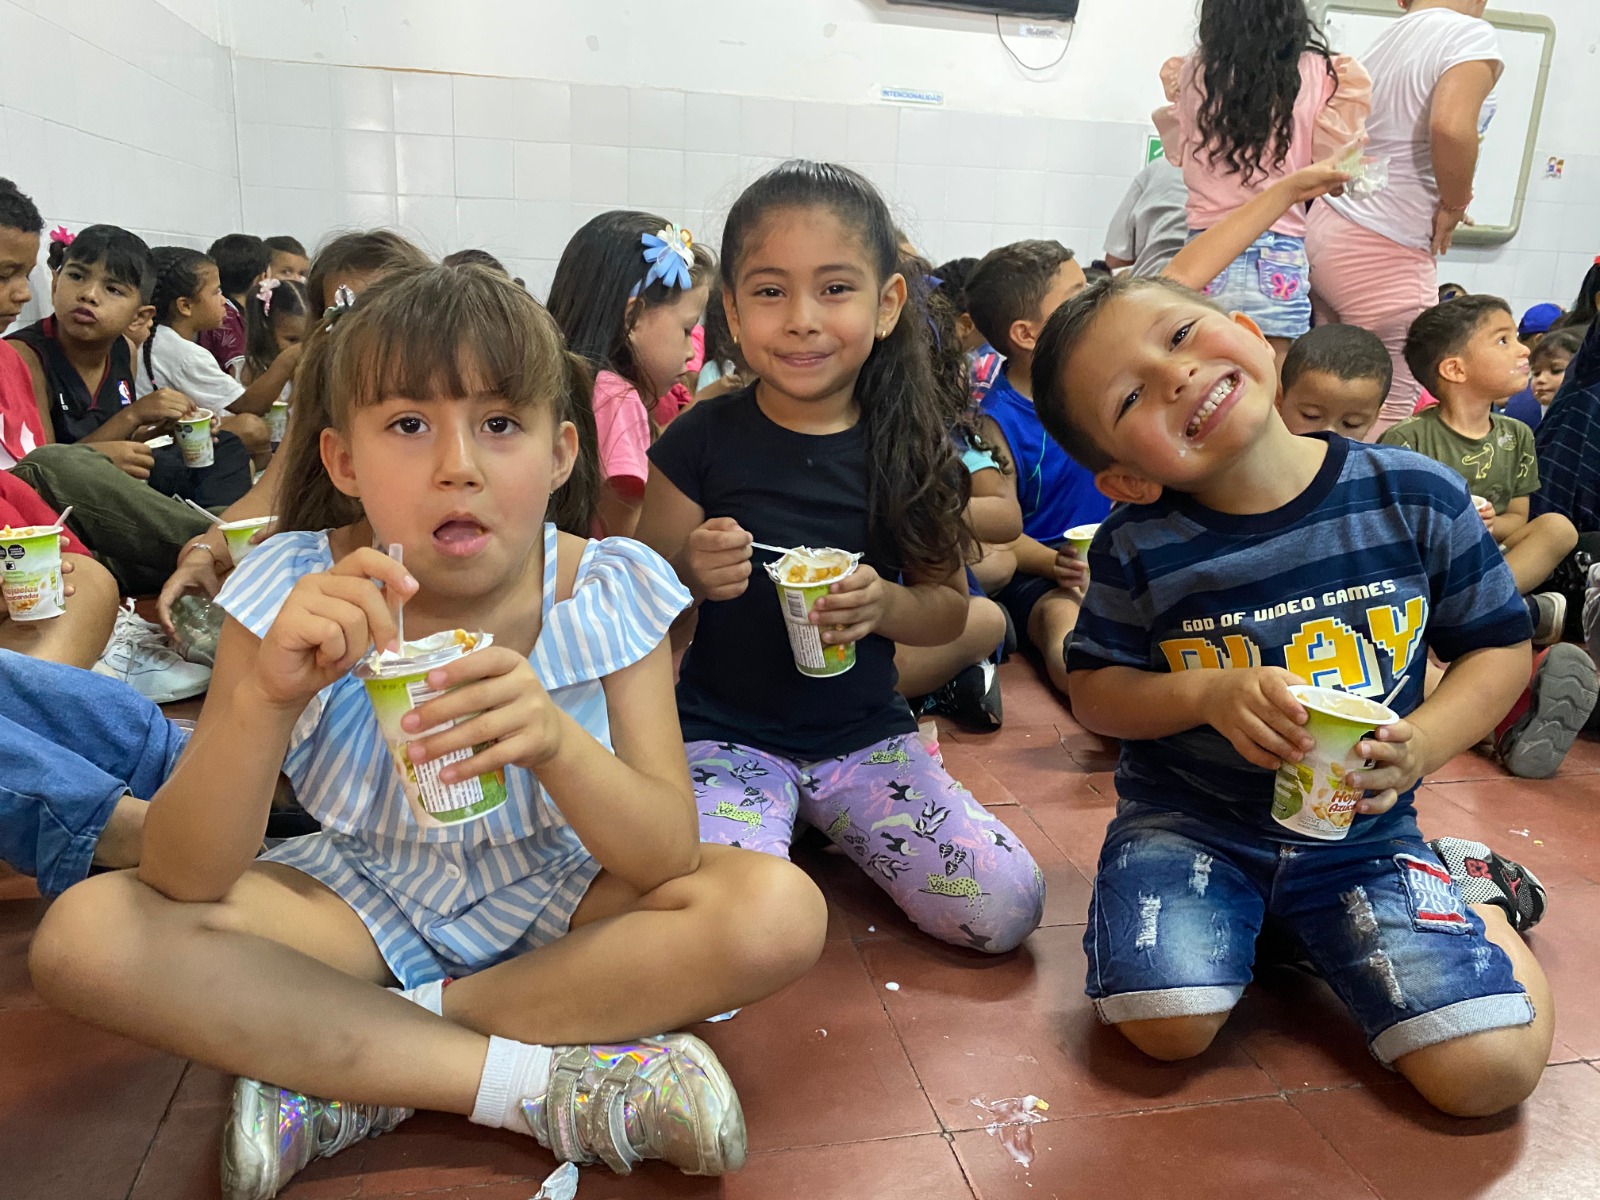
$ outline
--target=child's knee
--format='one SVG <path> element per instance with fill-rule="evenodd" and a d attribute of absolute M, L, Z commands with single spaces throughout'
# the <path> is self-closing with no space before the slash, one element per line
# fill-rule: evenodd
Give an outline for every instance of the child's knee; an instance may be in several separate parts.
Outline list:
<path fill-rule="evenodd" d="M 804 872 L 783 859 L 753 851 L 704 846 L 702 862 L 711 888 L 708 906 L 722 927 L 717 935 L 732 956 L 755 978 L 767 980 L 778 986 L 800 976 L 815 963 L 823 947 L 828 919 L 826 903 L 817 887 Z"/>
<path fill-rule="evenodd" d="M 1145 1054 L 1162 1061 L 1179 1061 L 1196 1057 L 1207 1050 L 1229 1016 L 1226 1012 L 1119 1022 L 1116 1026 L 1119 1032 Z"/>
<path fill-rule="evenodd" d="M 130 976 L 140 956 L 140 940 L 128 889 L 143 887 L 128 871 L 92 877 L 71 887 L 53 902 L 37 929 L 29 951 L 29 970 L 35 989 L 51 1004 L 71 1013 L 90 1008 L 106 983 Z"/>
<path fill-rule="evenodd" d="M 985 597 L 972 597 L 969 606 L 968 629 L 975 639 L 986 645 L 998 646 L 1005 636 L 1006 623 L 1004 610 L 998 603 Z"/>
<path fill-rule="evenodd" d="M 1552 512 L 1541 515 L 1530 523 L 1552 549 L 1564 556 L 1576 548 L 1578 541 L 1578 532 L 1572 522 L 1562 514 Z"/>
<path fill-rule="evenodd" d="M 1398 1058 L 1394 1065 L 1437 1110 L 1459 1117 L 1488 1117 L 1512 1108 L 1531 1094 L 1542 1075 L 1548 1051 L 1541 1043 L 1532 1025 L 1484 1031 L 1417 1050 Z"/>

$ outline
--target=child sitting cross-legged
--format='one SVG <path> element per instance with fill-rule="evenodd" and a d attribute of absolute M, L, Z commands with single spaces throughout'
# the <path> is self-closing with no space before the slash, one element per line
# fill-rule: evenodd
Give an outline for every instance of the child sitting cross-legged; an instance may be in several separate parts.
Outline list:
<path fill-rule="evenodd" d="M 270 1198 L 302 1167 L 431 1107 L 536 1139 L 565 1161 L 603 1162 L 622 1174 L 649 1157 L 704 1175 L 738 1169 L 745 1156 L 745 1128 L 734 1086 L 702 1041 L 671 1030 L 770 994 L 807 970 L 822 949 L 826 907 L 804 874 L 777 858 L 698 842 L 693 794 L 673 702 L 668 626 L 690 599 L 661 557 L 624 538 L 596 544 L 558 531 L 545 512 L 580 460 L 572 415 L 587 393 L 586 372 L 565 353 L 557 326 L 521 287 L 488 271 L 430 267 L 391 274 L 314 333 L 296 382 L 301 407 L 331 420 L 290 430 L 278 532 L 231 575 L 217 600 L 228 615 L 216 653 L 216 685 L 183 756 L 150 801 L 137 871 L 90 877 L 54 902 L 30 949 L 33 980 L 46 999 L 94 1023 L 239 1075 L 222 1149 L 226 1200 Z M 480 630 L 495 642 L 435 667 L 387 742 L 355 666 L 373 650 L 395 648 L 401 616 L 409 640 Z M 324 828 L 257 857 L 280 770 Z M 500 805 L 452 822 L 440 792 L 482 778 L 479 806 L 498 791 Z M 404 566 L 374 546 L 402 546 Z"/>
<path fill-rule="evenodd" d="M 1541 1076 L 1553 1035 L 1553 1008 L 1541 969 L 1512 926 L 1513 895 L 1470 904 L 1417 828 L 1412 796 L 1419 780 L 1480 739 L 1525 683 L 1529 666 L 1529 618 L 1496 545 L 1454 475 L 1422 457 L 1330 436 L 1294 437 L 1273 406 L 1278 384 L 1272 348 L 1253 323 L 1168 280 L 1121 278 L 1091 287 L 1051 318 L 1033 357 L 1037 408 L 1051 432 L 1119 506 L 1103 523 L 1089 556 L 1090 580 L 1067 660 L 1073 713 L 1089 730 L 1122 739 L 1117 808 L 1100 855 L 1087 926 L 1088 991 L 1101 1018 L 1154 1058 L 1177 1061 L 1205 1051 L 1251 978 L 1256 936 L 1269 916 L 1287 926 L 1363 1027 L 1375 1057 L 1398 1070 L 1438 1109 L 1464 1117 L 1500 1112 L 1527 1097 Z M 1356 743 L 1371 766 L 1341 779 L 1363 795 L 1342 841 L 1315 841 L 1273 820 L 1274 772 L 1312 749 L 1306 710 L 1289 689 L 1302 681 L 1389 702 L 1403 718 Z M 1423 662 L 1430 646 L 1452 662 L 1437 691 L 1423 702 Z"/>
<path fill-rule="evenodd" d="M 1464 479 L 1486 525 L 1500 546 L 1533 622 L 1535 645 L 1549 645 L 1561 639 L 1567 601 L 1560 591 L 1535 592 L 1578 542 L 1572 521 L 1553 513 L 1529 519 L 1529 497 L 1539 488 L 1539 472 L 1532 432 L 1526 425 L 1491 411 L 1527 384 L 1529 351 L 1518 339 L 1516 322 L 1505 302 L 1494 296 L 1473 295 L 1435 305 L 1413 320 L 1403 349 L 1409 368 L 1440 403 L 1386 430 L 1382 443 L 1411 448 L 1449 467 Z"/>

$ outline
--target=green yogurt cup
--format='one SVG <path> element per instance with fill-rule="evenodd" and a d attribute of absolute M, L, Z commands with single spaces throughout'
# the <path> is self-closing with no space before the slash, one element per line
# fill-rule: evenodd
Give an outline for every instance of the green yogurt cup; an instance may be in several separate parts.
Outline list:
<path fill-rule="evenodd" d="M 1306 686 L 1291 686 L 1289 691 L 1309 713 L 1305 729 L 1315 740 L 1314 746 L 1299 763 L 1284 762 L 1276 774 L 1271 814 L 1278 823 L 1301 835 L 1327 841 L 1342 840 L 1348 833 L 1365 790 L 1346 786 L 1345 774 L 1371 767 L 1372 763 L 1355 755 L 1356 744 L 1373 736 L 1377 729 L 1400 721 L 1399 715 L 1378 702 L 1334 689 Z"/>
<path fill-rule="evenodd" d="M 412 735 L 399 726 L 406 713 L 441 694 L 426 683 L 428 673 L 493 642 L 492 634 L 456 630 L 405 643 L 401 653 L 374 652 L 355 667 L 353 674 L 363 682 L 392 761 L 418 824 L 425 828 L 450 828 L 481 818 L 497 810 L 506 802 L 507 792 L 503 770 L 453 783 L 443 783 L 438 776 L 443 767 L 466 759 L 483 747 L 465 748 L 421 764 L 413 763 L 406 754 L 409 743 L 454 725 L 440 726 Z"/>
<path fill-rule="evenodd" d="M 209 411 L 191 417 L 181 418 L 177 421 L 177 432 L 176 439 L 182 453 L 184 464 L 190 468 L 204 468 L 214 465 L 214 448 L 212 438 L 212 428 L 213 416 Z"/>
<path fill-rule="evenodd" d="M 1072 545 L 1080 559 L 1087 560 L 1087 555 L 1093 539 L 1099 527 L 1098 522 L 1074 527 L 1065 531 L 1063 538 Z"/>
<path fill-rule="evenodd" d="M 817 600 L 828 593 L 830 586 L 854 572 L 862 556 L 831 548 L 796 547 L 774 562 L 765 565 L 765 569 L 776 585 L 796 668 L 804 675 L 820 678 L 840 675 L 852 668 L 856 661 L 856 644 L 825 644 L 822 639 L 823 627 L 809 623 L 808 617 Z"/>
<path fill-rule="evenodd" d="M 60 541 L 61 525 L 49 526 L 8 527 L 0 531 L 0 558 L 4 559 L 0 573 L 0 595 L 11 620 L 22 622 L 45 620 L 60 616 L 66 611 Z"/>
<path fill-rule="evenodd" d="M 277 516 L 265 516 L 220 523 L 234 566 L 241 564 L 250 553 L 254 551 L 259 543 L 253 544 L 250 540 L 256 532 L 275 521 Z"/>

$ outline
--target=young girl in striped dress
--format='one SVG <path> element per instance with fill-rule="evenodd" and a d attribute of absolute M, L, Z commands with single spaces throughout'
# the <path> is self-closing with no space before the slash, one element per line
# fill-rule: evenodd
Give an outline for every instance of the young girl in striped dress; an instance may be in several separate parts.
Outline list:
<path fill-rule="evenodd" d="M 565 1161 L 604 1162 L 620 1173 L 653 1156 L 700 1175 L 737 1169 L 746 1152 L 743 1119 L 731 1082 L 707 1046 L 688 1034 L 652 1036 L 763 997 L 796 979 L 820 953 L 826 911 L 805 876 L 774 857 L 698 843 L 694 800 L 674 709 L 667 629 L 690 599 L 664 560 L 632 540 L 582 541 L 544 522 L 552 493 L 570 483 L 578 453 L 571 406 L 588 388 L 549 317 L 520 287 L 483 269 L 433 267 L 392 274 L 314 332 L 297 378 L 297 394 L 332 418 L 319 440 L 289 440 L 280 529 L 228 579 L 213 688 L 190 745 L 149 808 L 139 869 L 88 879 L 57 902 L 38 933 L 31 958 L 36 985 L 48 999 L 85 1020 L 239 1075 L 222 1154 L 226 1198 L 271 1197 L 304 1163 L 391 1128 L 422 1107 L 529 1134 Z M 492 633 L 495 642 L 428 674 L 435 697 L 404 718 L 413 764 L 471 751 L 440 772 L 446 784 L 503 769 L 508 801 L 475 821 L 424 829 L 412 815 L 354 665 L 396 639 L 398 601 L 409 641 L 457 628 Z M 256 857 L 280 768 L 323 829 Z M 401 544 L 404 567 L 374 547 Z"/>

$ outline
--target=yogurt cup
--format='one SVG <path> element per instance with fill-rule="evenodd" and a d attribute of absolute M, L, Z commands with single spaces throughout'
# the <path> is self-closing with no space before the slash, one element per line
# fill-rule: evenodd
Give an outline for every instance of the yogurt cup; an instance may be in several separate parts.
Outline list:
<path fill-rule="evenodd" d="M 265 415 L 265 421 L 269 435 L 271 447 L 275 450 L 284 439 L 289 411 L 289 405 L 282 399 L 273 402 Z"/>
<path fill-rule="evenodd" d="M 0 592 L 10 619 L 17 621 L 39 621 L 61 616 L 65 610 L 60 540 L 62 525 L 0 528 L 0 555 L 3 559 L 3 567 L 0 571 Z"/>
<path fill-rule="evenodd" d="M 795 665 L 802 674 L 814 677 L 830 677 L 844 673 L 856 665 L 855 643 L 829 645 L 822 641 L 823 627 L 809 623 L 808 617 L 817 600 L 828 592 L 830 585 L 854 572 L 862 555 L 831 548 L 796 547 L 774 562 L 765 565 L 765 569 L 777 586 Z"/>
<path fill-rule="evenodd" d="M 1401 720 L 1398 714 L 1378 702 L 1338 690 L 1296 684 L 1288 689 L 1307 711 L 1309 720 L 1304 727 L 1316 743 L 1299 763 L 1285 762 L 1276 773 L 1271 814 L 1279 824 L 1304 836 L 1332 842 L 1346 837 L 1365 790 L 1346 786 L 1345 774 L 1373 766 L 1354 752 L 1359 741 L 1372 737 L 1377 729 Z"/>
<path fill-rule="evenodd" d="M 1089 548 L 1099 527 L 1098 523 L 1077 526 L 1067 530 L 1062 537 L 1073 546 L 1079 558 L 1086 561 Z"/>
<path fill-rule="evenodd" d="M 406 754 L 409 743 L 453 726 L 455 722 L 410 735 L 401 729 L 400 722 L 407 712 L 444 693 L 427 686 L 426 674 L 492 643 L 492 634 L 453 630 L 405 643 L 400 653 L 385 651 L 371 653 L 354 668 L 353 675 L 362 680 L 394 766 L 418 824 L 425 828 L 450 828 L 485 816 L 505 804 L 507 793 L 503 770 L 453 783 L 443 783 L 438 776 L 443 767 L 469 758 L 479 747 L 458 750 L 421 764 L 413 763 Z"/>
<path fill-rule="evenodd" d="M 220 523 L 234 566 L 241 564 L 250 553 L 256 549 L 258 544 L 252 544 L 251 539 L 256 532 L 275 521 L 276 516 L 265 516 Z"/>
<path fill-rule="evenodd" d="M 1493 505 L 1486 498 L 1473 493 L 1470 497 L 1475 509 L 1481 514 L 1487 513 L 1491 517 L 1495 515 Z"/>
<path fill-rule="evenodd" d="M 177 421 L 177 441 L 180 448 L 185 466 L 191 468 L 204 468 L 214 465 L 214 449 L 212 439 L 212 414 L 207 411 L 191 417 L 181 418 Z"/>

